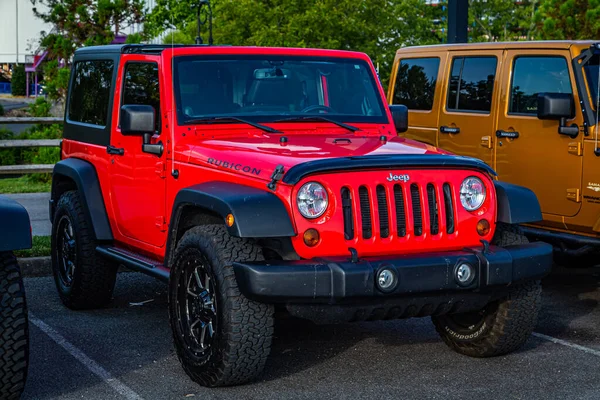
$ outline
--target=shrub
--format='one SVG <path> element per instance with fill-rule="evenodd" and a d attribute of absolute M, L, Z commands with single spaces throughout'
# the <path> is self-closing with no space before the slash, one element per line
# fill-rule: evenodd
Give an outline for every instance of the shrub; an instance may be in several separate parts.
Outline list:
<path fill-rule="evenodd" d="M 11 86 L 11 91 L 13 96 L 26 96 L 26 75 L 25 68 L 24 64 L 20 64 L 13 67 Z"/>
<path fill-rule="evenodd" d="M 4 109 L 1 103 L 0 106 L 0 116 L 3 116 L 4 114 Z"/>
<path fill-rule="evenodd" d="M 20 161 L 21 164 L 54 164 L 60 160 L 60 149 L 53 147 L 41 147 L 39 148 L 31 148 L 23 149 Z M 37 125 L 26 132 L 20 135 L 20 139 L 60 139 L 62 136 L 62 127 L 59 125 Z M 44 174 L 32 174 L 27 176 L 27 179 L 32 182 L 51 182 L 51 174 L 46 173 Z"/>
<path fill-rule="evenodd" d="M 41 147 L 39 148 L 20 148 L 0 150 L 0 165 L 46 164 L 54 164 L 60 160 L 60 149 L 52 147 Z M 19 135 L 17 139 L 58 139 L 62 137 L 62 129 L 60 125 L 38 125 Z M 27 175 L 26 179 L 31 182 L 40 183 L 51 182 L 51 174 L 47 173 L 45 174 L 35 174 Z M 0 129 L 0 140 L 15 139 L 12 132 L 5 129 Z"/>
<path fill-rule="evenodd" d="M 51 103 L 46 100 L 45 98 L 41 97 L 37 97 L 35 103 L 30 104 L 29 108 L 30 114 L 34 117 L 49 117 L 50 115 Z"/>
<path fill-rule="evenodd" d="M 17 164 L 21 157 L 21 149 L 4 149 L 0 151 L 0 165 L 13 165 Z M 13 139 L 13 133 L 5 128 L 0 128 L 0 140 L 9 140 Z"/>

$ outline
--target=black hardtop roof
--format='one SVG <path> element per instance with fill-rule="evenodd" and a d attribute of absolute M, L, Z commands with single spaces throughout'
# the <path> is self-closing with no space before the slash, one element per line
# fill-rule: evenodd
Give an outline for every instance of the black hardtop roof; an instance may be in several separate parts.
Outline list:
<path fill-rule="evenodd" d="M 121 54 L 144 53 L 159 53 L 166 49 L 175 48 L 184 48 L 205 47 L 210 46 L 205 44 L 199 45 L 171 44 L 114 44 L 112 45 L 106 45 L 82 47 L 76 50 L 75 55 L 104 54 Z M 214 46 L 211 47 L 216 47 L 224 45 Z"/>

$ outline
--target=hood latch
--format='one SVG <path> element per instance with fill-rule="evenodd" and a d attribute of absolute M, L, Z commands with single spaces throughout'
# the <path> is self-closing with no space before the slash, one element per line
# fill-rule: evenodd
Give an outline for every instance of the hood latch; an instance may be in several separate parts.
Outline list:
<path fill-rule="evenodd" d="M 271 176 L 271 180 L 272 181 L 267 184 L 268 189 L 275 191 L 277 182 L 281 180 L 284 174 L 285 170 L 283 165 L 277 165 Z"/>

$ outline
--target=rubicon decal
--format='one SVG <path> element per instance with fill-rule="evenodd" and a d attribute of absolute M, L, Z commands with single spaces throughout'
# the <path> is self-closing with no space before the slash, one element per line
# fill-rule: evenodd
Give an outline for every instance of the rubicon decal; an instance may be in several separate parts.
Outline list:
<path fill-rule="evenodd" d="M 211 158 L 207 159 L 208 164 L 214 165 L 216 166 L 234 170 L 237 171 L 243 171 L 243 172 L 255 175 L 260 176 L 261 172 L 261 169 L 239 163 L 222 160 Z"/>
<path fill-rule="evenodd" d="M 589 182 L 587 188 L 588 189 L 592 190 L 596 192 L 600 192 L 600 184 L 596 183 Z"/>

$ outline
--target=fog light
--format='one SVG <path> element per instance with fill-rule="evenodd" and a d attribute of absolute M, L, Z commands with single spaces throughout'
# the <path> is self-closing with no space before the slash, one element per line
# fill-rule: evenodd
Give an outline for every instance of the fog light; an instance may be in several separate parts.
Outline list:
<path fill-rule="evenodd" d="M 311 229 L 306 230 L 303 236 L 304 242 L 307 246 L 312 247 L 313 247 L 318 244 L 320 237 L 318 231 L 315 229 L 311 228 Z"/>
<path fill-rule="evenodd" d="M 384 268 L 378 272 L 376 281 L 378 289 L 384 292 L 389 292 L 395 289 L 398 280 L 396 274 L 393 270 L 388 268 Z"/>
<path fill-rule="evenodd" d="M 467 286 L 472 283 L 475 277 L 475 272 L 474 268 L 470 263 L 462 262 L 456 267 L 455 272 L 455 278 L 459 285 L 463 286 Z"/>
<path fill-rule="evenodd" d="M 477 232 L 480 236 L 486 236 L 490 231 L 490 225 L 489 221 L 485 219 L 481 219 L 477 224 L 476 228 Z"/>
<path fill-rule="evenodd" d="M 232 214 L 228 214 L 226 217 L 226 224 L 228 227 L 232 227 L 234 223 L 234 216 Z"/>

